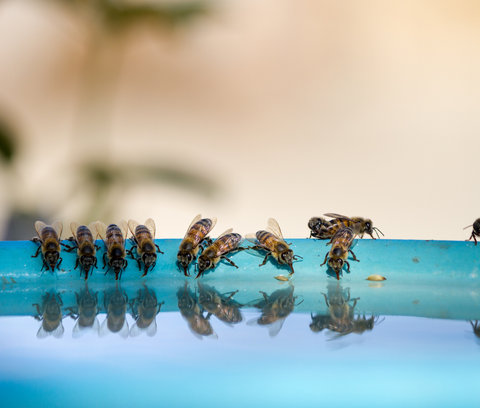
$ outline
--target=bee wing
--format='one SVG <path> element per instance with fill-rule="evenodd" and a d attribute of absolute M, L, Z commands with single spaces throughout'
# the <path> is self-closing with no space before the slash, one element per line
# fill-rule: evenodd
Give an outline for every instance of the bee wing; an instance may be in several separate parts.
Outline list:
<path fill-rule="evenodd" d="M 338 218 L 347 220 L 352 221 L 350 217 L 342 215 L 335 213 L 326 213 L 325 216 L 332 218 Z"/>
<path fill-rule="evenodd" d="M 76 241 L 76 238 L 78 229 L 81 225 L 79 223 L 75 222 L 71 222 L 70 227 L 72 233 Z"/>
<path fill-rule="evenodd" d="M 189 232 L 191 227 L 202 218 L 201 214 L 198 214 L 192 221 L 188 227 L 186 232 L 185 237 L 187 236 L 188 232 Z"/>
<path fill-rule="evenodd" d="M 106 317 L 101 326 L 99 330 L 99 337 L 104 337 L 110 333 L 110 331 L 108 327 L 108 322 L 107 324 L 108 317 Z"/>
<path fill-rule="evenodd" d="M 271 232 L 272 233 L 283 241 L 284 241 L 283 235 L 281 231 L 280 227 L 278 223 L 275 219 L 271 218 L 270 217 L 267 223 L 267 231 Z"/>
<path fill-rule="evenodd" d="M 218 239 L 226 235 L 231 233 L 232 231 L 233 233 L 233 228 L 229 228 L 231 229 L 228 229 L 221 234 L 219 235 L 217 239 Z"/>
<path fill-rule="evenodd" d="M 106 247 L 108 248 L 106 236 L 106 231 L 107 227 L 106 226 L 103 222 L 99 221 L 98 221 L 96 222 L 95 223 L 95 227 L 96 233 L 103 241 Z M 102 326 L 100 330 L 102 330 L 102 328 L 104 324 L 102 322 Z"/>
<path fill-rule="evenodd" d="M 128 231 L 128 225 L 126 221 L 125 220 L 121 220 L 118 224 L 118 226 L 120 229 L 122 233 L 122 235 L 125 240 L 127 239 Z"/>
<path fill-rule="evenodd" d="M 52 227 L 56 232 L 57 233 L 59 240 L 61 237 L 63 229 L 63 225 L 61 221 L 56 221 L 51 224 Z"/>
<path fill-rule="evenodd" d="M 36 221 L 35 224 L 35 229 L 39 237 L 41 238 L 41 234 L 42 230 L 46 227 L 46 224 L 44 222 L 40 221 Z"/>
<path fill-rule="evenodd" d="M 157 328 L 156 319 L 154 319 L 152 323 L 147 327 L 146 332 L 146 333 L 148 337 L 152 337 L 156 334 L 157 330 Z"/>
<path fill-rule="evenodd" d="M 128 226 L 133 236 L 135 236 L 135 231 L 136 227 L 140 224 L 136 221 L 131 219 L 128 222 Z"/>
<path fill-rule="evenodd" d="M 151 234 L 153 239 L 155 239 L 156 229 L 155 223 L 153 219 L 151 218 L 150 218 L 146 220 L 144 225 L 147 227 Z"/>
<path fill-rule="evenodd" d="M 285 318 L 281 318 L 267 326 L 268 328 L 269 335 L 270 337 L 274 337 L 278 334 L 281 329 L 286 318 L 285 316 Z"/>
<path fill-rule="evenodd" d="M 89 224 L 88 227 L 92 234 L 94 242 L 96 240 L 98 235 L 96 226 L 96 222 L 93 222 Z"/>
<path fill-rule="evenodd" d="M 245 238 L 250 242 L 256 245 L 260 245 L 259 241 L 257 240 L 256 235 L 255 233 L 249 233 L 245 235 Z"/>
<path fill-rule="evenodd" d="M 243 243 L 244 239 L 240 234 L 232 234 L 227 237 L 224 240 L 219 247 L 219 250 L 217 255 L 222 255 L 229 252 L 234 251 L 237 247 Z M 230 234 L 233 229 L 232 228 L 228 234 L 226 235 Z M 222 235 L 225 237 L 224 233 Z"/>

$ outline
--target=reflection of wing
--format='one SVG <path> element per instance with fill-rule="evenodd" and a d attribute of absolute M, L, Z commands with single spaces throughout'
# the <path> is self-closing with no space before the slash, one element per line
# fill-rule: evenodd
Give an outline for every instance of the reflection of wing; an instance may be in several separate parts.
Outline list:
<path fill-rule="evenodd" d="M 101 326 L 99 332 L 99 337 L 103 337 L 107 335 L 111 332 L 108 326 L 108 314 Z M 127 320 L 125 318 L 122 328 L 117 332 L 119 336 L 123 338 L 127 338 L 129 333 L 129 329 Z"/>
<path fill-rule="evenodd" d="M 146 220 L 144 225 L 147 227 L 151 234 L 153 239 L 155 239 L 156 229 L 155 223 L 153 219 L 151 218 L 150 218 Z"/>
<path fill-rule="evenodd" d="M 41 238 L 41 234 L 42 230 L 46 227 L 46 224 L 44 222 L 40 221 L 36 221 L 35 224 L 35 229 L 39 237 Z"/>
<path fill-rule="evenodd" d="M 338 218 L 340 219 L 344 219 L 350 221 L 352 221 L 351 218 L 346 216 L 335 213 L 326 213 L 325 216 L 336 219 Z"/>
<path fill-rule="evenodd" d="M 277 237 L 284 241 L 284 240 L 280 227 L 275 219 L 271 218 L 269 218 L 267 224 L 267 231 L 271 232 L 272 233 Z"/>
<path fill-rule="evenodd" d="M 77 233 L 78 229 L 81 225 L 79 223 L 75 222 L 71 222 L 70 227 L 72 233 L 75 239 L 76 241 L 77 239 Z"/>
<path fill-rule="evenodd" d="M 60 322 L 58 326 L 55 330 L 51 331 L 45 331 L 43 325 L 40 327 L 37 333 L 37 338 L 42 339 L 48 337 L 52 335 L 56 338 L 60 338 L 63 336 L 64 332 L 64 328 L 61 321 Z"/>
<path fill-rule="evenodd" d="M 137 326 L 137 323 L 134 324 L 130 331 L 130 337 L 136 337 L 142 333 L 143 332 L 145 332 L 147 336 L 152 337 L 155 335 L 157 330 L 156 319 L 154 319 L 150 325 L 146 328 L 142 329 Z"/>
<path fill-rule="evenodd" d="M 188 228 L 187 229 L 185 236 L 185 238 L 188 234 L 188 233 L 193 225 L 200 220 L 202 216 L 200 215 L 202 214 L 198 214 L 193 220 L 190 224 Z"/>
<path fill-rule="evenodd" d="M 133 236 L 135 236 L 135 232 L 136 228 L 139 224 L 137 221 L 130 219 L 128 222 L 128 226 Z"/>
<path fill-rule="evenodd" d="M 79 326 L 79 319 L 77 319 L 77 323 L 74 327 L 72 335 L 73 338 L 78 338 L 82 336 L 86 333 L 90 331 L 93 331 L 94 333 L 98 333 L 99 329 L 99 325 L 98 318 L 96 317 L 92 326 L 82 327 Z"/>
<path fill-rule="evenodd" d="M 106 247 L 108 248 L 106 237 L 106 231 L 107 227 L 106 226 L 103 222 L 99 221 L 98 220 L 95 224 L 95 229 L 97 234 L 103 241 Z M 103 328 L 103 323 L 102 326 Z"/>
<path fill-rule="evenodd" d="M 274 322 L 268 325 L 267 326 L 269 334 L 270 337 L 274 337 L 278 334 L 281 329 L 286 318 L 285 316 L 285 318 L 281 318 Z"/>
<path fill-rule="evenodd" d="M 110 333 L 110 331 L 108 327 L 108 322 L 107 324 L 108 317 L 106 317 L 101 326 L 99 332 L 99 337 L 104 337 Z"/>
<path fill-rule="evenodd" d="M 129 328 L 127 320 L 125 318 L 123 326 L 119 332 L 118 331 L 119 336 L 123 338 L 127 338 L 129 333 Z"/>
<path fill-rule="evenodd" d="M 256 235 L 255 233 L 247 233 L 245 237 L 247 240 L 255 245 L 260 245 L 259 241 L 257 240 Z"/>
<path fill-rule="evenodd" d="M 122 235 L 125 241 L 127 239 L 128 231 L 128 225 L 126 221 L 125 220 L 121 220 L 118 225 L 122 233 Z"/>
<path fill-rule="evenodd" d="M 63 225 L 61 221 L 54 221 L 51 226 L 55 230 L 57 234 L 59 239 L 61 238 L 62 233 L 63 229 Z"/>

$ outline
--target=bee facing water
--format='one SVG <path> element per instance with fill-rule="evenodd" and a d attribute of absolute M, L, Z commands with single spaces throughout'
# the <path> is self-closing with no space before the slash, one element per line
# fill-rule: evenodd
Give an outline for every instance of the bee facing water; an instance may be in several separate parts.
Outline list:
<path fill-rule="evenodd" d="M 177 259 L 178 263 L 183 267 L 185 276 L 189 276 L 188 269 L 190 263 L 196 259 L 199 251 L 202 243 L 206 238 L 209 232 L 213 229 L 217 222 L 216 218 L 206 218 L 202 219 L 199 213 L 193 220 L 188 228 L 185 236 L 180 244 Z"/>
<path fill-rule="evenodd" d="M 135 323 L 130 331 L 130 336 L 135 337 L 139 335 L 143 332 L 145 332 L 147 336 L 151 337 L 155 335 L 157 330 L 156 316 L 160 311 L 160 309 L 164 302 L 158 303 L 158 301 L 154 290 L 149 288 L 144 284 L 144 289 L 143 294 L 141 288 L 139 291 L 138 297 L 133 300 L 131 306 L 132 316 L 135 320 Z M 136 309 L 135 307 L 135 303 L 137 303 Z"/>
<path fill-rule="evenodd" d="M 72 308 L 68 308 L 70 311 L 69 316 L 74 319 L 76 319 L 76 323 L 73 330 L 73 337 L 78 338 L 79 337 L 89 330 L 93 330 L 97 334 L 99 330 L 99 324 L 97 316 L 99 311 L 98 304 L 98 292 L 94 292 L 88 288 L 88 284 L 86 283 L 85 291 L 84 289 L 79 294 L 75 291 L 77 306 L 76 310 Z"/>
<path fill-rule="evenodd" d="M 346 263 L 348 272 L 350 270 L 350 266 L 347 260 L 349 251 L 352 254 L 355 261 L 360 262 L 350 248 L 355 237 L 355 234 L 352 229 L 347 227 L 339 230 L 332 238 L 330 242 L 331 246 L 330 251 L 326 254 L 324 262 L 320 266 L 324 265 L 327 261 L 328 257 L 328 265 L 336 274 L 338 281 L 340 272 Z"/>
<path fill-rule="evenodd" d="M 108 263 L 109 267 L 105 274 L 109 271 L 110 268 L 113 268 L 115 275 L 115 280 L 118 280 L 121 274 L 128 264 L 126 258 L 125 242 L 128 231 L 128 227 L 126 221 L 122 220 L 118 225 L 114 224 L 110 224 L 107 228 L 102 222 L 98 221 L 96 223 L 97 234 L 100 236 L 104 243 L 107 251 L 103 255 L 104 269 Z"/>
<path fill-rule="evenodd" d="M 77 248 L 77 257 L 74 270 L 80 265 L 81 265 L 85 273 L 85 281 L 87 279 L 91 268 L 93 273 L 93 267 L 97 267 L 96 251 L 100 248 L 94 243 L 97 236 L 97 230 L 95 221 L 88 226 L 78 224 L 77 222 L 72 222 L 70 226 L 73 236 L 68 239 L 76 244 L 76 246 L 72 247 L 62 244 L 67 252 L 70 252 Z"/>
<path fill-rule="evenodd" d="M 233 229 L 229 229 L 219 236 L 214 242 L 204 249 L 198 260 L 198 267 L 199 271 L 196 278 L 202 276 L 205 270 L 215 267 L 221 259 L 227 260 L 230 264 L 238 269 L 238 266 L 225 256 L 226 254 L 244 249 L 238 247 L 243 243 L 243 239 L 241 235 L 237 233 L 232 233 Z"/>
<path fill-rule="evenodd" d="M 134 258 L 132 253 L 132 258 L 136 260 L 141 271 L 141 260 L 144 264 L 144 273 L 142 277 L 146 276 L 150 266 L 152 271 L 156 264 L 157 256 L 157 249 L 160 254 L 164 254 L 154 242 L 156 229 L 153 219 L 150 218 L 146 220 L 144 225 L 140 225 L 137 221 L 129 220 L 128 226 L 132 234 L 132 238 L 134 245 L 131 249 L 132 252 L 135 248 L 139 258 Z"/>
<path fill-rule="evenodd" d="M 293 261 L 303 257 L 294 254 L 293 251 L 289 248 L 289 244 L 286 243 L 284 239 L 278 222 L 272 218 L 270 218 L 267 223 L 267 229 L 246 235 L 246 239 L 256 245 L 250 249 L 267 251 L 267 253 L 261 266 L 265 265 L 269 256 L 271 256 L 281 264 L 288 265 L 291 270 L 290 274 L 294 274 Z"/>
<path fill-rule="evenodd" d="M 31 241 L 40 244 L 36 252 L 32 257 L 37 257 L 41 251 L 42 252 L 43 260 L 41 271 L 45 268 L 47 271 L 50 267 L 53 273 L 56 266 L 58 270 L 62 260 L 60 256 L 61 248 L 60 241 L 63 228 L 63 224 L 59 221 L 53 222 L 51 226 L 41 221 L 37 221 L 35 224 L 35 229 L 39 237 L 34 237 Z"/>

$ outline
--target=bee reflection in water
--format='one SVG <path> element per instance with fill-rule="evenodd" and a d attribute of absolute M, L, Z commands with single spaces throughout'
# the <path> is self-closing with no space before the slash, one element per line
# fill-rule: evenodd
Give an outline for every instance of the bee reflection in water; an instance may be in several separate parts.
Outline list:
<path fill-rule="evenodd" d="M 106 336 L 109 333 L 118 333 L 120 337 L 127 338 L 129 333 L 129 327 L 126 319 L 126 315 L 128 307 L 128 297 L 126 293 L 122 292 L 120 284 L 116 283 L 114 291 L 104 292 L 104 307 L 107 312 L 107 316 L 105 320 L 101 325 L 99 333 L 100 337 Z"/>
<path fill-rule="evenodd" d="M 226 324 L 231 325 L 239 323 L 243 321 L 243 316 L 240 311 L 240 309 L 243 305 L 233 300 L 233 296 L 239 291 L 230 292 L 223 294 L 221 294 L 212 287 L 206 284 L 201 284 L 199 281 L 198 285 L 199 293 L 199 303 L 208 313 L 205 319 L 209 319 L 211 315 L 213 315 Z"/>
<path fill-rule="evenodd" d="M 260 291 L 264 298 L 254 303 L 253 306 L 262 310 L 262 315 L 258 318 L 253 319 L 247 322 L 247 325 L 254 326 L 267 326 L 270 337 L 275 337 L 281 329 L 285 320 L 294 309 L 294 307 L 299 305 L 303 300 L 296 305 L 295 302 L 298 296 L 293 296 L 295 286 L 291 285 L 292 287 L 275 291 L 269 296 L 264 292 Z"/>
<path fill-rule="evenodd" d="M 368 330 L 373 330 L 374 325 L 379 323 L 379 316 L 372 315 L 369 319 L 365 314 L 359 315 L 355 318 L 354 310 L 357 303 L 360 298 L 351 299 L 350 292 L 350 288 L 343 289 L 342 285 L 338 284 L 336 285 L 327 285 L 328 296 L 323 293 L 328 310 L 328 314 L 319 314 L 315 315 L 311 314 L 312 320 L 309 328 L 314 332 L 320 332 L 325 328 L 337 334 L 333 339 L 341 337 L 352 333 L 361 334 Z M 349 304 L 353 301 L 353 305 Z"/>
<path fill-rule="evenodd" d="M 36 307 L 38 315 L 32 316 L 37 320 L 43 322 L 37 333 L 37 338 L 42 339 L 52 335 L 56 338 L 61 338 L 64 333 L 64 328 L 62 322 L 63 317 L 61 307 L 63 304 L 59 294 L 52 292 L 48 292 L 42 296 L 42 302 L 41 306 L 36 303 L 31 305 Z"/>
<path fill-rule="evenodd" d="M 207 318 L 203 316 L 204 310 L 197 299 L 196 294 L 190 291 L 188 282 L 185 282 L 184 287 L 180 287 L 177 293 L 179 310 L 182 316 L 187 322 L 190 329 L 195 337 L 201 340 L 204 337 L 208 337 L 216 340 L 218 337 Z"/>
<path fill-rule="evenodd" d="M 151 337 L 155 335 L 157 330 L 156 320 L 156 316 L 160 311 L 160 309 L 164 302 L 158 303 L 156 295 L 153 289 L 149 289 L 147 285 L 143 284 L 145 290 L 140 289 L 139 292 L 138 297 L 131 302 L 131 312 L 132 316 L 135 320 L 135 323 L 130 331 L 130 336 L 135 337 L 139 335 L 143 332 L 145 332 L 147 336 Z"/>
<path fill-rule="evenodd" d="M 82 290 L 79 294 L 75 292 L 77 305 L 76 308 L 66 308 L 71 312 L 67 315 L 76 320 L 76 323 L 73 330 L 73 337 L 78 338 L 90 330 L 97 334 L 99 330 L 99 324 L 97 316 L 99 311 L 98 304 L 98 292 L 94 292 L 88 288 L 88 284 L 85 285 L 85 290 Z"/>

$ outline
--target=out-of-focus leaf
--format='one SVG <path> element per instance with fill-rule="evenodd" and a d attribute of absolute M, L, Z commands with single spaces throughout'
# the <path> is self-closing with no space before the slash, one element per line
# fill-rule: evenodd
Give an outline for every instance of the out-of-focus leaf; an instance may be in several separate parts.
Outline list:
<path fill-rule="evenodd" d="M 11 162 L 14 156 L 16 149 L 15 150 L 14 136 L 11 130 L 4 124 L 0 120 L 0 155 L 7 163 Z"/>

